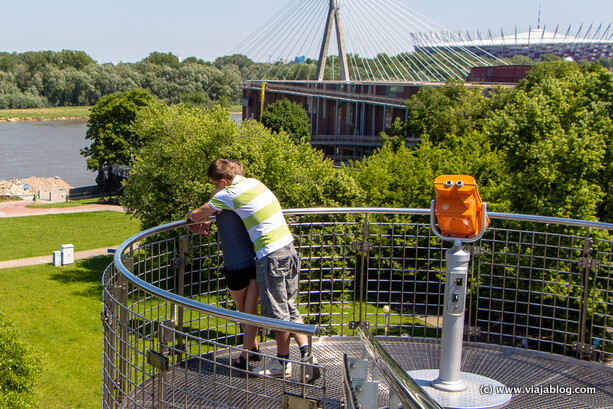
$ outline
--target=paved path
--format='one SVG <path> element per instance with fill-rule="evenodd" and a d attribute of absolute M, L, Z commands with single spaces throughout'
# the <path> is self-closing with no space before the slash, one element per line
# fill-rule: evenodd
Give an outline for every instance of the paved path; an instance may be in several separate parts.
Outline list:
<path fill-rule="evenodd" d="M 26 205 L 34 205 L 33 201 L 12 201 L 0 202 L 0 218 L 18 217 L 53 214 L 59 214 L 85 212 L 106 211 L 125 212 L 121 206 L 111 205 L 102 205 L 96 204 L 62 208 L 27 208 Z M 33 265 L 45 264 L 49 264 L 53 262 L 52 255 L 12 260 L 0 261 L 0 269 L 11 268 Z M 108 254 L 118 246 L 82 251 L 75 251 L 74 258 L 76 260 L 94 257 Z M 37 204 L 41 204 L 40 200 Z"/>
<path fill-rule="evenodd" d="M 0 218 L 29 216 L 50 214 L 71 213 L 101 211 L 109 211 L 124 212 L 124 210 L 121 206 L 113 205 L 105 205 L 95 204 L 72 207 L 60 208 L 28 208 L 25 206 L 36 204 L 32 201 L 12 201 L 0 202 Z M 42 201 L 38 201 L 39 206 Z"/>
<path fill-rule="evenodd" d="M 48 256 L 42 256 L 20 259 L 0 261 L 0 270 L 3 269 L 45 264 L 51 264 L 53 261 L 53 255 Z M 111 254 L 118 246 L 108 247 L 97 249 L 75 252 L 74 253 L 74 259 L 77 260 Z"/>

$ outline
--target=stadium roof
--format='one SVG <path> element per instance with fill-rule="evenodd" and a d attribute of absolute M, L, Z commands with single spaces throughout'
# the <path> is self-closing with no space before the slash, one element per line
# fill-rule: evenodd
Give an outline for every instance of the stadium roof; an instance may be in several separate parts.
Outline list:
<path fill-rule="evenodd" d="M 582 37 L 580 37 L 581 28 L 574 37 L 569 34 L 570 28 L 565 32 L 558 32 L 557 27 L 555 32 L 548 31 L 544 28 L 537 28 L 521 33 L 517 33 L 517 29 L 514 34 L 504 35 L 501 30 L 501 35 L 494 37 L 490 30 L 485 36 L 478 32 L 472 36 L 468 33 L 465 35 L 461 33 L 418 33 L 420 46 L 436 46 L 438 45 L 452 47 L 479 47 L 513 45 L 548 44 L 566 44 L 570 43 L 577 44 L 613 44 L 613 31 L 610 35 L 608 27 L 602 35 L 598 36 L 599 28 L 593 36 L 589 35 L 590 30 Z"/>

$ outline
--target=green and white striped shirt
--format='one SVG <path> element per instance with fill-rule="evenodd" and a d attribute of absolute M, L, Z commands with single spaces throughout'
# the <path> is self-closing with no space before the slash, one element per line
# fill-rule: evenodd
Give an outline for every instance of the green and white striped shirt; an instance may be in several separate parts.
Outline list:
<path fill-rule="evenodd" d="M 230 210 L 236 212 L 243 222 L 253 243 L 257 258 L 260 259 L 273 252 L 293 242 L 293 237 L 286 222 L 279 202 L 274 194 L 263 184 L 259 180 L 236 176 L 231 185 L 219 192 L 209 200 L 209 206 L 216 210 Z"/>

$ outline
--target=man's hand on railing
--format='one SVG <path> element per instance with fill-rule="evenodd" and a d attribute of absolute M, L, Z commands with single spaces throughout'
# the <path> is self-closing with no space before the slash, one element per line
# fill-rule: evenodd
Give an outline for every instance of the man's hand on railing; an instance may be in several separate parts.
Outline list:
<path fill-rule="evenodd" d="M 188 225 L 189 230 L 193 233 L 196 234 L 209 235 L 209 227 L 211 223 L 212 222 L 205 222 L 201 223 L 197 223 Z"/>

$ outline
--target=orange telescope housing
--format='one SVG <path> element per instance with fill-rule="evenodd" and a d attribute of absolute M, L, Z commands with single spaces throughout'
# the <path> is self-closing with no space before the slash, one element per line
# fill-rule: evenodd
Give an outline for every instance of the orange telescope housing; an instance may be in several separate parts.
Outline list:
<path fill-rule="evenodd" d="M 472 238 L 478 235 L 489 223 L 489 219 L 486 215 L 485 226 L 483 220 L 484 206 L 477 189 L 476 181 L 472 176 L 464 175 L 441 175 L 434 180 L 434 187 L 436 196 L 435 203 L 435 212 L 437 219 L 439 228 L 442 236 L 460 239 L 465 238 Z"/>

